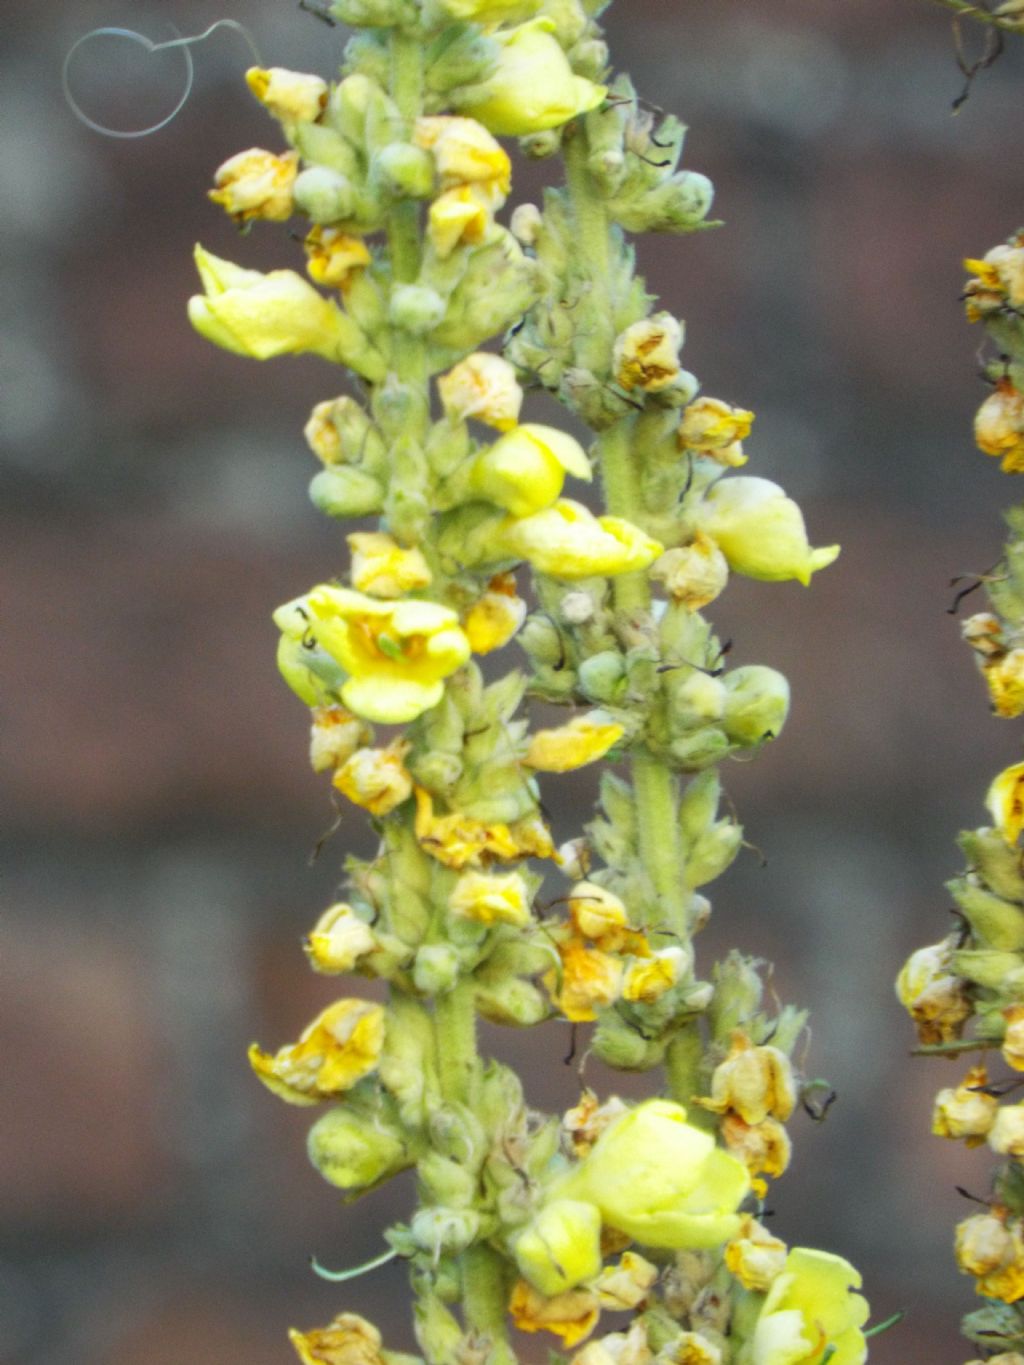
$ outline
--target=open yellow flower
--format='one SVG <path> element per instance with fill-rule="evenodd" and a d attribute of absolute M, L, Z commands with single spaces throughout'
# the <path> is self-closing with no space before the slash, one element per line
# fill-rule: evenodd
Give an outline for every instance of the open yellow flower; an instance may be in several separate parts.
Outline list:
<path fill-rule="evenodd" d="M 861 1287 L 861 1276 L 847 1260 L 827 1252 L 806 1248 L 794 1248 L 788 1253 L 783 1270 L 771 1283 L 753 1334 L 750 1365 L 817 1365 L 831 1346 L 830 1365 L 860 1365 L 867 1357 L 867 1345 L 861 1328 L 869 1316 L 868 1302 L 860 1295 L 850 1291 Z"/>
<path fill-rule="evenodd" d="M 1024 825 L 1024 763 L 1019 763 L 1006 768 L 995 778 L 988 791 L 985 803 L 996 827 L 1008 845 L 1015 846 Z"/>
<path fill-rule="evenodd" d="M 656 392 L 672 384 L 681 371 L 678 354 L 683 341 L 683 327 L 671 314 L 663 312 L 631 324 L 615 340 L 613 352 L 613 371 L 616 382 L 628 392 L 638 388 L 645 392 Z"/>
<path fill-rule="evenodd" d="M 485 924 L 504 923 L 523 926 L 531 921 L 530 901 L 526 883 L 518 873 L 496 874 L 468 871 L 459 878 L 449 897 L 449 907 L 453 914 Z"/>
<path fill-rule="evenodd" d="M 471 647 L 454 611 L 436 603 L 416 600 L 380 601 L 353 590 L 322 584 L 303 597 L 281 606 L 274 614 L 275 623 L 287 635 L 299 635 L 314 641 L 349 674 L 341 689 L 341 699 L 350 710 L 370 721 L 404 724 L 437 704 L 443 693 L 443 680 L 467 661 Z"/>
<path fill-rule="evenodd" d="M 459 245 L 479 245 L 487 239 L 493 224 L 492 210 L 485 191 L 474 185 L 465 185 L 445 191 L 432 202 L 428 211 L 427 234 L 437 256 L 446 260 Z"/>
<path fill-rule="evenodd" d="M 495 861 L 514 861 L 527 857 L 552 858 L 555 852 L 549 831 L 540 816 L 528 816 L 511 824 L 481 821 L 455 810 L 444 815 L 435 815 L 432 796 L 425 789 L 417 787 L 414 832 L 424 851 L 445 865 L 455 869 L 486 866 Z"/>
<path fill-rule="evenodd" d="M 662 552 L 663 546 L 636 526 L 621 518 L 610 516 L 595 517 L 585 506 L 569 499 L 560 499 L 551 507 L 521 519 L 509 518 L 498 531 L 498 536 L 508 551 L 528 561 L 540 572 L 557 578 L 572 580 L 599 575 L 610 576 L 641 570 L 651 564 Z"/>
<path fill-rule="evenodd" d="M 303 946 L 310 964 L 315 971 L 330 975 L 351 971 L 361 957 L 374 950 L 377 945 L 374 935 L 368 924 L 346 903 L 339 901 L 325 910 L 305 940 Z"/>
<path fill-rule="evenodd" d="M 516 378 L 514 367 L 501 356 L 488 352 L 474 352 L 437 379 L 438 394 L 445 413 L 451 421 L 458 422 L 473 418 L 502 431 L 510 430 L 516 426 L 524 394 Z"/>
<path fill-rule="evenodd" d="M 403 761 L 410 747 L 407 741 L 399 739 L 384 748 L 360 748 L 336 770 L 332 784 L 351 801 L 378 817 L 387 815 L 410 797 L 413 789 L 412 779 Z"/>
<path fill-rule="evenodd" d="M 251 92 L 270 114 L 286 126 L 299 122 L 316 121 L 327 103 L 328 83 L 318 76 L 275 67 L 266 69 L 254 67 L 246 71 L 246 81 Z"/>
<path fill-rule="evenodd" d="M 650 957 L 631 962 L 626 968 L 622 988 L 622 998 L 628 1001 L 649 1004 L 654 1003 L 680 980 L 692 964 L 690 952 L 680 946 L 672 946 L 653 953 Z"/>
<path fill-rule="evenodd" d="M 469 610 L 462 624 L 473 653 L 486 654 L 505 645 L 521 628 L 527 613 L 527 604 L 518 596 L 515 575 L 506 572 L 492 578 L 486 591 Z"/>
<path fill-rule="evenodd" d="M 372 259 L 369 250 L 362 239 L 342 232 L 338 229 L 317 224 L 311 229 L 303 243 L 307 258 L 307 273 L 318 284 L 343 290 L 350 280 L 354 271 L 368 266 Z"/>
<path fill-rule="evenodd" d="M 475 495 L 509 511 L 517 518 L 526 518 L 551 506 L 560 495 L 567 473 L 589 482 L 592 476 L 590 463 L 581 445 L 574 438 L 555 428 L 539 424 L 524 424 L 515 427 L 477 455 L 470 471 L 470 488 Z"/>
<path fill-rule="evenodd" d="M 442 191 L 469 185 L 481 186 L 491 209 L 499 207 L 508 195 L 511 182 L 511 161 L 502 146 L 484 126 L 472 118 L 448 115 L 423 116 L 416 121 L 413 138 L 414 144 L 433 153 Z"/>
<path fill-rule="evenodd" d="M 277 155 L 256 147 L 236 154 L 223 163 L 215 173 L 215 188 L 207 193 L 211 201 L 222 206 L 240 225 L 253 220 L 286 221 L 294 211 L 292 191 L 298 170 L 299 153 L 291 152 Z"/>
<path fill-rule="evenodd" d="M 352 557 L 351 577 L 354 588 L 373 597 L 393 600 L 428 586 L 433 577 L 422 551 L 415 547 L 408 548 L 400 546 L 390 535 L 382 532 L 358 532 L 348 535 L 347 540 Z"/>
<path fill-rule="evenodd" d="M 301 1105 L 315 1104 L 345 1092 L 376 1068 L 384 1041 L 385 1011 L 381 1006 L 359 999 L 342 999 L 325 1009 L 302 1033 L 297 1043 L 285 1046 L 272 1055 L 253 1044 L 249 1050 L 249 1061 L 258 1078 L 272 1091 L 290 1103 Z"/>
<path fill-rule="evenodd" d="M 720 400 L 701 396 L 684 409 L 676 438 L 681 449 L 694 451 L 710 457 L 726 467 L 739 467 L 746 463 L 747 458 L 742 449 L 742 442 L 749 434 L 754 418 L 754 412 L 734 407 Z"/>
<path fill-rule="evenodd" d="M 536 771 L 551 772 L 568 772 L 600 759 L 617 743 L 624 733 L 624 727 L 601 712 L 592 712 L 586 715 L 576 717 L 564 726 L 533 733 L 523 763 Z"/>
<path fill-rule="evenodd" d="M 832 563 L 839 554 L 839 546 L 811 549 L 801 511 L 777 484 L 762 478 L 738 476 L 722 479 L 710 488 L 699 510 L 700 528 L 716 542 L 733 570 L 749 577 L 766 581 L 796 580 L 807 586 L 813 573 Z"/>
<path fill-rule="evenodd" d="M 654 1099 L 640 1104 L 605 1129 L 590 1152 L 557 1186 L 558 1197 L 590 1200 L 600 1208 L 604 1222 L 647 1246 L 681 1249 L 715 1248 L 739 1235 L 742 1220 L 735 1210 L 750 1189 L 750 1179 L 743 1164 L 717 1146 L 712 1135 L 687 1123 L 685 1108 L 670 1101 Z"/>
<path fill-rule="evenodd" d="M 584 1289 L 576 1289 L 550 1297 L 544 1296 L 525 1280 L 519 1280 L 514 1287 L 509 1304 L 509 1311 L 514 1325 L 519 1331 L 532 1332 L 547 1331 L 560 1337 L 565 1347 L 570 1348 L 586 1338 L 598 1323 L 600 1308 L 595 1292 Z"/>
<path fill-rule="evenodd" d="M 303 1332 L 293 1329 L 289 1329 L 289 1338 L 304 1365 L 385 1365 L 385 1358 L 381 1350 L 382 1338 L 377 1328 L 367 1320 L 354 1313 L 341 1313 L 326 1327 Z"/>
<path fill-rule="evenodd" d="M 561 964 L 560 974 L 553 969 L 545 974 L 543 980 L 557 1008 L 572 1022 L 589 1022 L 597 1019 L 597 1011 L 613 1003 L 620 996 L 624 967 L 619 958 L 575 936 L 557 943 Z"/>

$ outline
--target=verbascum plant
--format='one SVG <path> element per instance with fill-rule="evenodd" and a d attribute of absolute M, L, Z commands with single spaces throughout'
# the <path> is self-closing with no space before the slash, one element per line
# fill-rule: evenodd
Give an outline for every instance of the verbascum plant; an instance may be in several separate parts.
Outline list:
<path fill-rule="evenodd" d="M 985 800 L 992 824 L 961 833 L 959 841 L 967 862 L 963 874 L 947 884 L 956 906 L 957 927 L 944 940 L 914 952 L 898 977 L 897 992 L 916 1024 L 922 1052 L 974 1058 L 956 1084 L 938 1091 L 931 1130 L 939 1137 L 987 1148 L 1005 1160 L 991 1175 L 991 1195 L 956 1228 L 955 1253 L 959 1270 L 972 1277 L 985 1305 L 964 1317 L 964 1334 L 987 1352 L 988 1365 L 1024 1365 L 1024 1104 L 1018 1100 L 1024 1069 L 1024 858 L 1019 841 L 1024 822 L 1024 763 L 1012 764 L 993 780 Z M 982 452 L 999 457 L 1005 473 L 1024 471 L 1024 237 L 1020 233 L 979 259 L 964 262 L 971 276 L 964 296 L 968 320 L 982 325 L 998 356 L 986 367 L 991 390 L 975 417 L 975 438 Z M 1024 506 L 1007 513 L 1010 535 L 997 566 L 982 578 L 992 608 L 963 620 L 963 637 L 973 651 L 995 716 L 1012 719 L 1024 715 Z"/>
<path fill-rule="evenodd" d="M 580 1365 L 818 1365 L 855 1365 L 867 1357 L 859 1273 L 838 1255 L 785 1245 L 757 1219 L 768 1186 L 791 1162 L 786 1122 L 805 1093 L 791 1056 L 806 1024 L 803 1010 L 765 1007 L 759 964 L 735 950 L 700 979 L 692 942 L 711 912 L 701 889 L 729 866 L 743 843 L 740 825 L 720 812 L 719 763 L 778 736 L 789 708 L 787 680 L 767 666 L 724 669 L 725 652 L 702 613 L 735 574 L 807 583 L 839 550 L 811 548 L 799 508 L 773 481 L 740 473 L 753 413 L 706 395 L 680 362 L 683 323 L 653 306 L 625 234 L 705 228 L 713 191 L 705 176 L 679 168 L 684 130 L 675 117 L 655 117 L 624 77 L 613 77 L 597 16 L 602 0 L 335 0 L 330 13 L 352 29 L 338 81 L 279 69 L 249 71 L 248 86 L 278 125 L 285 151 L 245 150 L 219 168 L 211 195 L 240 225 L 305 217 L 306 271 L 256 272 L 196 250 L 203 292 L 190 302 L 192 323 L 215 344 L 257 358 L 312 351 L 350 371 L 359 393 L 324 398 L 304 430 L 320 468 L 309 487 L 314 504 L 333 519 L 376 519 L 349 534 L 346 575 L 311 586 L 275 610 L 281 675 L 312 713 L 311 765 L 368 814 L 381 841 L 375 859 L 347 859 L 344 898 L 324 909 L 304 943 L 313 971 L 387 983 L 386 1004 L 345 993 L 285 1047 L 250 1050 L 255 1074 L 287 1103 L 323 1106 L 309 1134 L 309 1156 L 328 1182 L 352 1196 L 414 1166 L 419 1204 L 383 1240 L 410 1268 L 416 1340 L 428 1365 L 506 1365 L 516 1358 L 512 1331 L 549 1334 Z M 559 1019 L 589 1028 L 586 1049 L 613 1069 L 655 1072 L 654 1097 L 635 1104 L 589 1091 L 561 1117 L 531 1110 L 516 1074 L 477 1053 L 476 1018 L 521 1029 Z M 346 1308 L 328 1326 L 291 1333 L 305 1365 L 400 1363 L 372 1324 Z M 558 848 L 544 812 L 559 801 L 558 775 L 604 760 L 599 811 Z M 567 185 L 499 220 L 511 190 L 511 160 L 499 138 L 518 138 L 527 157 L 564 155 Z M 588 449 L 562 428 L 518 420 L 525 389 L 547 389 L 593 434 Z M 516 639 L 529 663 L 485 681 L 477 660 Z M 538 729 L 522 706 L 527 696 L 572 709 L 565 724 Z M 579 496 L 596 472 L 606 505 L 596 513 Z M 615 1331 L 597 1334 L 603 1313 L 616 1313 Z"/>

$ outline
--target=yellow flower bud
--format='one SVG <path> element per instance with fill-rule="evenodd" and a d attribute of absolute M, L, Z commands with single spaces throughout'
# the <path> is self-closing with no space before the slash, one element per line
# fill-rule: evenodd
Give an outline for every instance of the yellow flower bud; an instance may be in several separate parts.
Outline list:
<path fill-rule="evenodd" d="M 620 947 L 623 940 L 622 931 L 631 929 L 627 908 L 621 899 L 612 892 L 594 882 L 580 881 L 573 889 L 568 899 L 568 908 L 575 929 L 583 937 L 613 948 Z"/>
<path fill-rule="evenodd" d="M 299 122 L 311 122 L 318 119 L 327 103 L 328 87 L 326 81 L 315 75 L 296 72 L 282 68 L 265 69 L 254 67 L 246 71 L 246 81 L 251 92 L 270 114 L 286 126 Z"/>
<path fill-rule="evenodd" d="M 285 631 L 297 613 L 305 617 L 307 634 L 350 675 L 340 690 L 343 703 L 355 713 L 375 722 L 399 724 L 413 719 L 437 704 L 443 694 L 443 679 L 460 667 L 469 656 L 469 643 L 452 610 L 432 602 L 416 600 L 383 603 L 356 591 L 324 584 L 274 612 L 275 623 Z"/>
<path fill-rule="evenodd" d="M 538 771 L 558 773 L 571 771 L 602 758 L 624 735 L 624 727 L 599 710 L 586 715 L 578 716 L 565 725 L 554 729 L 535 732 L 531 737 L 529 746 L 523 761 L 526 766 Z"/>
<path fill-rule="evenodd" d="M 354 1313 L 341 1313 L 325 1328 L 311 1330 L 304 1333 L 290 1328 L 289 1338 L 304 1365 L 385 1365 L 385 1358 L 381 1350 L 382 1339 L 380 1333 L 369 1321 Z"/>
<path fill-rule="evenodd" d="M 783 1269 L 787 1253 L 786 1244 L 774 1236 L 752 1216 L 747 1216 L 743 1221 L 739 1237 L 727 1244 L 724 1254 L 725 1263 L 730 1272 L 738 1279 L 745 1289 L 757 1292 L 766 1292 L 776 1277 Z"/>
<path fill-rule="evenodd" d="M 427 234 L 437 256 L 446 260 L 459 245 L 477 245 L 487 240 L 493 223 L 492 210 L 486 193 L 475 185 L 466 185 L 445 191 L 432 202 L 428 211 Z"/>
<path fill-rule="evenodd" d="M 364 1190 L 411 1164 L 413 1159 L 401 1132 L 384 1123 L 379 1117 L 353 1112 L 345 1104 L 332 1107 L 318 1119 L 308 1134 L 307 1149 L 312 1164 L 328 1182 L 340 1189 L 357 1191 Z"/>
<path fill-rule="evenodd" d="M 721 1349 L 701 1333 L 685 1331 L 673 1339 L 667 1359 L 673 1365 L 720 1365 L 723 1359 Z"/>
<path fill-rule="evenodd" d="M 941 1089 L 936 1097 L 933 1113 L 932 1132 L 937 1136 L 950 1139 L 964 1139 L 969 1147 L 980 1145 L 991 1128 L 999 1107 L 995 1098 L 978 1090 L 987 1083 L 987 1071 L 983 1064 L 970 1069 L 958 1087 Z"/>
<path fill-rule="evenodd" d="M 515 577 L 511 574 L 499 574 L 492 579 L 486 592 L 469 610 L 462 625 L 474 653 L 486 654 L 505 645 L 518 632 L 526 617 L 527 605 L 517 594 Z"/>
<path fill-rule="evenodd" d="M 753 412 L 734 407 L 718 399 L 703 397 L 695 400 L 685 408 L 677 434 L 678 446 L 710 457 L 726 467 L 739 467 L 748 462 L 742 448 L 742 442 L 749 434 L 754 417 Z"/>
<path fill-rule="evenodd" d="M 813 573 L 832 563 L 839 554 L 838 545 L 813 550 L 809 545 L 802 514 L 797 504 L 787 497 L 779 486 L 768 480 L 746 476 L 721 479 L 710 488 L 699 510 L 700 528 L 716 542 L 733 570 L 753 578 L 768 581 L 796 580 L 807 586 Z"/>
<path fill-rule="evenodd" d="M 312 968 L 323 974 L 336 974 L 351 971 L 359 959 L 377 946 L 376 940 L 370 928 L 347 903 L 339 902 L 326 909 L 302 944 Z"/>
<path fill-rule="evenodd" d="M 320 285 L 343 289 L 349 281 L 354 270 L 363 268 L 370 264 L 372 258 L 368 249 L 362 239 L 346 234 L 335 228 L 315 225 L 307 235 L 304 242 L 307 259 L 307 272 L 314 281 Z"/>
<path fill-rule="evenodd" d="M 755 1046 L 741 1030 L 732 1033 L 729 1056 L 715 1070 L 712 1077 L 711 1097 L 697 1101 L 705 1108 L 721 1114 L 731 1111 L 737 1114 L 749 1125 L 756 1125 L 771 1115 L 785 1121 L 792 1113 L 797 1099 L 797 1090 L 789 1057 L 777 1048 L 770 1046 Z"/>
<path fill-rule="evenodd" d="M 385 1013 L 381 1006 L 360 999 L 343 999 L 328 1007 L 303 1031 L 297 1043 L 283 1047 L 274 1055 L 264 1052 L 254 1043 L 249 1050 L 249 1061 L 258 1078 L 272 1091 L 290 1103 L 302 1105 L 315 1104 L 346 1091 L 375 1069 L 383 1046 Z"/>
<path fill-rule="evenodd" d="M 722 1121 L 721 1135 L 726 1148 L 745 1166 L 752 1178 L 764 1174 L 773 1179 L 781 1176 L 789 1166 L 792 1148 L 788 1132 L 776 1118 L 768 1117 L 755 1124 L 749 1124 L 736 1114 L 728 1112 Z M 763 1195 L 766 1183 L 755 1179 L 754 1184 Z"/>
<path fill-rule="evenodd" d="M 364 748 L 357 750 L 335 773 L 332 784 L 351 801 L 379 817 L 389 814 L 412 795 L 412 779 L 403 762 L 409 748 L 408 741 L 396 740 L 384 749 Z"/>
<path fill-rule="evenodd" d="M 239 153 L 225 161 L 215 172 L 215 188 L 207 193 L 211 201 L 224 207 L 225 211 L 240 224 L 254 220 L 285 221 L 295 212 L 292 192 L 298 169 L 298 153 L 292 152 L 277 155 L 261 149 L 255 148 Z"/>
<path fill-rule="evenodd" d="M 715 600 L 724 589 L 728 581 L 729 567 L 725 556 L 712 538 L 699 530 L 689 545 L 668 550 L 661 555 L 652 567 L 650 576 L 653 580 L 662 582 L 671 598 L 692 610 L 698 610 Z"/>
<path fill-rule="evenodd" d="M 987 1135 L 988 1144 L 993 1151 L 1001 1155 L 1008 1155 L 1019 1159 L 1024 1157 L 1024 1103 L 999 1107 Z"/>
<path fill-rule="evenodd" d="M 453 914 L 485 924 L 508 923 L 522 927 L 531 922 L 530 898 L 525 882 L 518 873 L 503 875 L 466 871 L 457 881 L 449 897 L 449 908 Z"/>
<path fill-rule="evenodd" d="M 461 361 L 451 370 L 437 379 L 439 397 L 446 416 L 454 423 L 474 418 L 503 432 L 516 427 L 524 392 L 516 380 L 514 367 L 501 356 L 486 352 L 475 352 Z"/>
<path fill-rule="evenodd" d="M 628 392 L 638 388 L 646 392 L 656 392 L 672 384 L 680 372 L 678 353 L 684 338 L 683 327 L 670 313 L 659 313 L 630 325 L 615 339 L 612 362 L 615 381 Z"/>
<path fill-rule="evenodd" d="M 960 1036 L 964 1023 L 971 1013 L 971 1003 L 966 991 L 966 983 L 953 972 L 953 942 L 947 939 L 939 943 L 916 950 L 902 967 L 896 982 L 897 997 L 915 1021 L 921 1041 L 927 1043 L 950 1041 Z"/>
<path fill-rule="evenodd" d="M 999 653 L 982 664 L 982 669 L 989 691 L 993 709 L 997 715 L 1007 718 L 1013 718 L 1024 714 L 1024 649 L 1016 648 L 1003 653 Z"/>
<path fill-rule="evenodd" d="M 616 957 L 574 937 L 557 945 L 562 967 L 560 975 L 552 969 L 543 979 L 555 1005 L 571 1022 L 589 1022 L 597 1018 L 597 1011 L 613 1003 L 620 995 L 624 968 L 622 962 Z"/>
<path fill-rule="evenodd" d="M 342 706 L 323 706 L 313 708 L 310 739 L 310 761 L 314 771 L 319 772 L 339 767 L 359 748 L 366 744 L 372 736 L 370 729 L 362 720 L 352 715 Z"/>
<path fill-rule="evenodd" d="M 1005 1210 L 999 1209 L 990 1213 L 973 1215 L 959 1223 L 956 1230 L 955 1253 L 958 1266 L 963 1273 L 975 1276 L 977 1294 L 1012 1304 L 1024 1296 L 1024 1241 L 1019 1220 L 1007 1224 Z"/>
<path fill-rule="evenodd" d="M 577 1289 L 546 1298 L 525 1280 L 519 1280 L 513 1289 L 508 1309 L 517 1330 L 528 1332 L 548 1331 L 560 1337 L 566 1347 L 571 1348 L 587 1337 L 597 1324 L 600 1310 L 596 1294 L 589 1290 Z"/>
<path fill-rule="evenodd" d="M 981 452 L 1001 458 L 1001 470 L 1008 473 L 1024 473 L 1024 394 L 1018 391 L 1008 378 L 998 382 L 994 390 L 982 404 L 975 417 L 974 429 L 976 442 Z"/>
<path fill-rule="evenodd" d="M 608 576 L 637 571 L 650 565 L 664 549 L 657 541 L 626 520 L 610 516 L 595 518 L 584 505 L 562 498 L 551 507 L 521 519 L 510 519 L 499 532 L 509 551 L 527 560 L 540 572 L 558 578 L 572 580 L 599 575 Z"/>
<path fill-rule="evenodd" d="M 474 184 L 483 188 L 488 206 L 492 209 L 500 207 L 509 191 L 511 180 L 511 162 L 506 152 L 488 130 L 474 119 L 448 115 L 420 117 L 415 123 L 414 140 L 417 147 L 432 151 L 442 191 Z"/>
<path fill-rule="evenodd" d="M 656 951 L 650 958 L 632 962 L 627 966 L 623 981 L 622 996 L 625 1000 L 647 1004 L 653 1003 L 674 986 L 692 967 L 692 955 L 679 945 Z"/>
<path fill-rule="evenodd" d="M 592 1286 L 597 1295 L 602 1308 L 612 1311 L 634 1310 L 645 1301 L 659 1274 L 658 1268 L 637 1253 L 628 1251 L 622 1255 L 618 1264 L 605 1267 L 593 1282 Z"/>
<path fill-rule="evenodd" d="M 433 578 L 421 550 L 402 547 L 388 534 L 381 532 L 357 532 L 349 535 L 347 541 L 352 556 L 351 579 L 354 588 L 371 596 L 384 599 L 395 599 L 428 586 Z"/>
<path fill-rule="evenodd" d="M 986 805 L 995 825 L 1009 846 L 1015 846 L 1024 824 L 1024 763 L 1018 763 L 1002 771 L 992 783 L 986 796 Z"/>
<path fill-rule="evenodd" d="M 850 1290 L 861 1287 L 861 1276 L 848 1261 L 830 1253 L 806 1248 L 791 1249 L 781 1273 L 772 1281 L 753 1332 L 751 1359 L 759 1365 L 817 1365 L 832 1346 L 835 1361 L 856 1365 L 866 1360 L 867 1348 L 861 1328 L 870 1313 L 866 1299 Z"/>
<path fill-rule="evenodd" d="M 505 509 L 518 518 L 526 518 L 551 506 L 561 493 L 566 473 L 588 481 L 592 476 L 591 466 L 582 448 L 575 439 L 554 428 L 536 424 L 525 424 L 513 428 L 475 458 L 470 475 L 470 487 L 477 496 Z"/>
<path fill-rule="evenodd" d="M 596 1207 L 589 1203 L 557 1198 L 544 1206 L 515 1238 L 512 1249 L 520 1274 L 546 1298 L 563 1293 L 596 1276 L 602 1267 L 601 1240 L 601 1217 Z"/>
<path fill-rule="evenodd" d="M 1024 1071 L 1024 1005 L 1007 1006 L 1002 1012 L 1006 1025 L 1001 1050 L 1003 1059 L 1015 1070 Z"/>
<path fill-rule="evenodd" d="M 739 1161 L 715 1145 L 713 1136 L 688 1124 L 683 1107 L 666 1100 L 649 1100 L 635 1107 L 605 1129 L 588 1155 L 556 1187 L 559 1197 L 585 1199 L 598 1205 L 605 1223 L 647 1246 L 698 1249 L 716 1247 L 737 1236 L 742 1220 L 734 1211 L 750 1189 L 748 1172 Z"/>
<path fill-rule="evenodd" d="M 497 64 L 485 81 L 470 88 L 465 103 L 470 113 L 491 132 L 501 136 L 523 136 L 561 126 L 570 120 L 599 106 L 607 93 L 606 88 L 574 74 L 564 51 L 552 33 L 555 23 L 545 16 L 491 35 L 499 50 Z"/>

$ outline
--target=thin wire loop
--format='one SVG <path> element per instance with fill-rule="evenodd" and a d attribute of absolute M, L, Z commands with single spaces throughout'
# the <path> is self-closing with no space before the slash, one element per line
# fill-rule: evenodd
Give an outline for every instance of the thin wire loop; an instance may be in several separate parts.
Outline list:
<path fill-rule="evenodd" d="M 237 32 L 245 41 L 258 65 L 262 65 L 262 57 L 250 33 L 241 23 L 232 19 L 217 20 L 200 34 L 156 42 L 133 30 L 111 26 L 95 28 L 76 40 L 66 54 L 62 67 L 61 82 L 65 99 L 74 116 L 87 127 L 100 135 L 122 139 L 131 139 L 148 136 L 162 130 L 180 113 L 190 97 L 194 83 L 195 71 L 190 46 L 204 41 L 220 28 L 229 28 Z M 185 87 L 173 109 L 161 120 L 145 128 L 132 130 L 119 130 L 101 124 L 88 116 L 73 96 L 70 83 L 70 69 L 74 56 L 82 46 L 99 37 L 108 37 L 126 39 L 139 45 L 149 54 L 176 48 L 180 49 L 185 63 Z"/>

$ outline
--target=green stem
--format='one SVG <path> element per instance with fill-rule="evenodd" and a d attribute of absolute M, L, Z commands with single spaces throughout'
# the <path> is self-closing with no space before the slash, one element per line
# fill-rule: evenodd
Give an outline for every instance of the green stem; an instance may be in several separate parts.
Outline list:
<path fill-rule="evenodd" d="M 682 849 L 678 823 L 678 781 L 672 770 L 644 749 L 633 755 L 633 778 L 637 809 L 640 855 L 655 890 L 657 902 L 653 922 L 667 921 L 673 932 L 682 936 L 687 933 L 686 908 L 687 896 L 683 873 Z"/>
<path fill-rule="evenodd" d="M 487 1245 L 479 1244 L 467 1249 L 462 1259 L 463 1311 L 467 1327 L 492 1343 L 487 1359 L 490 1365 L 515 1365 L 516 1357 L 507 1340 L 506 1308 L 508 1292 L 504 1268 L 499 1254 Z"/>
<path fill-rule="evenodd" d="M 691 1022 L 679 1031 L 667 1049 L 665 1064 L 668 1093 L 673 1100 L 687 1108 L 689 1121 L 696 1126 L 711 1131 L 716 1130 L 718 1121 L 716 1116 L 692 1104 L 694 1096 L 699 1095 L 704 1087 L 701 1072 L 705 1046 L 697 1022 Z"/>
<path fill-rule="evenodd" d="M 472 981 L 463 979 L 450 991 L 438 997 L 435 1008 L 435 1032 L 438 1070 L 442 1096 L 445 1101 L 468 1104 L 472 1102 L 478 1064 L 476 1045 L 475 989 Z"/>

